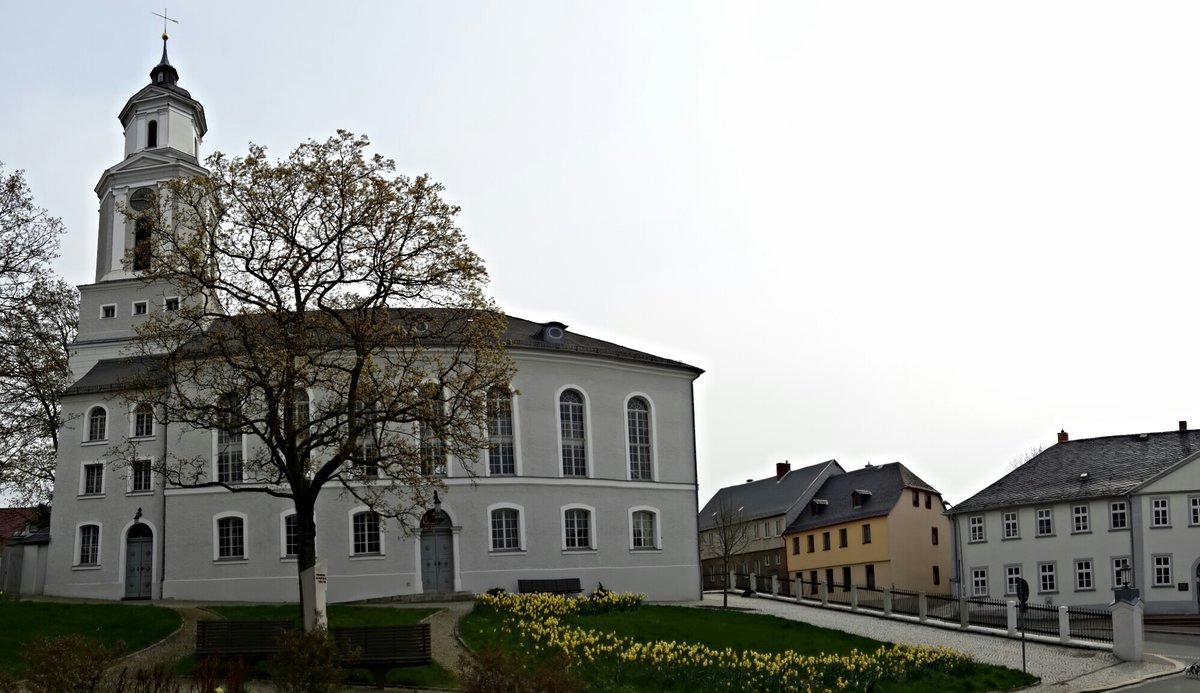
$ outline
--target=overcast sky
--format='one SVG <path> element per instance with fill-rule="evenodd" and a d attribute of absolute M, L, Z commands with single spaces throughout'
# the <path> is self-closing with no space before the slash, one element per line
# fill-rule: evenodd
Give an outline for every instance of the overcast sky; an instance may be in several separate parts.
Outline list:
<path fill-rule="evenodd" d="M 734 2 L 226 2 L 174 0 L 169 53 L 184 86 L 205 106 L 210 129 L 201 149 L 242 154 L 251 140 L 281 156 L 306 138 L 324 139 L 339 127 L 364 134 L 406 174 L 429 173 L 444 184 L 471 244 L 489 266 L 493 296 L 506 312 L 697 365 L 707 371 L 696 383 L 700 503 L 724 485 L 767 476 L 785 459 L 800 467 L 834 457 L 847 469 L 899 460 L 956 503 L 1000 476 L 1014 457 L 1065 430 L 1074 438 L 1174 429 L 1182 418 L 1200 427 L 1194 382 L 1200 173 L 1200 3 L 1190 2 Z M 70 231 L 58 269 L 72 283 L 94 281 L 98 176 L 123 156 L 118 110 L 144 84 L 161 51 L 159 8 L 135 2 L 0 2 L 0 162 L 24 171 L 38 203 L 63 219 Z"/>

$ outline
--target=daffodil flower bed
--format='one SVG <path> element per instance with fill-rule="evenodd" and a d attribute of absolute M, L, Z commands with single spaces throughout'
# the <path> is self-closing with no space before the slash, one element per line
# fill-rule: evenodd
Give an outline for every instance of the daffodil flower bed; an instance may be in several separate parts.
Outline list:
<path fill-rule="evenodd" d="M 871 691 L 879 681 L 898 681 L 913 678 L 930 671 L 963 674 L 975 665 L 966 655 L 950 649 L 885 644 L 872 652 L 854 650 L 844 654 L 805 655 L 789 651 L 767 653 L 748 650 L 718 649 L 701 644 L 671 641 L 640 642 L 614 634 L 570 625 L 574 616 L 638 608 L 645 596 L 608 592 L 574 598 L 544 594 L 505 594 L 480 596 L 480 603 L 504 615 L 502 629 L 526 649 L 543 654 L 564 653 L 589 681 L 611 678 L 662 682 L 664 688 L 694 691 L 771 691 L 812 693 L 816 691 Z"/>

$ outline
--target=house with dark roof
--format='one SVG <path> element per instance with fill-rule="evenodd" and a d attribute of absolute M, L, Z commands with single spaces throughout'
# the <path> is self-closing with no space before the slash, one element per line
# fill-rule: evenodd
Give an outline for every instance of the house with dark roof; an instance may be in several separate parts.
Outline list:
<path fill-rule="evenodd" d="M 705 505 L 698 517 L 703 574 L 707 585 L 718 586 L 723 572 L 719 539 L 722 524 L 735 523 L 736 550 L 732 570 L 739 574 L 783 578 L 787 576 L 783 540 L 784 529 L 794 520 L 826 480 L 844 471 L 835 459 L 793 470 L 789 462 L 777 463 L 774 476 L 720 489 Z"/>
<path fill-rule="evenodd" d="M 956 530 L 956 576 L 968 596 L 1010 597 L 1016 595 L 1018 579 L 1024 578 L 1030 586 L 1031 601 L 1056 605 L 1103 606 L 1112 601 L 1114 588 L 1126 586 L 1138 589 L 1147 613 L 1198 613 L 1200 600 L 1200 431 L 1188 429 L 1183 421 L 1175 431 L 1120 435 L 1070 441 L 1065 431 L 1059 433 L 1057 443 L 949 511 Z"/>
<path fill-rule="evenodd" d="M 806 593 L 814 591 L 819 583 L 832 589 L 848 590 L 851 585 L 871 587 L 884 586 L 927 592 L 948 592 L 951 556 L 950 524 L 945 516 L 940 493 L 899 462 L 877 466 L 873 465 L 828 478 L 785 531 L 788 573 L 796 580 L 806 583 Z"/>

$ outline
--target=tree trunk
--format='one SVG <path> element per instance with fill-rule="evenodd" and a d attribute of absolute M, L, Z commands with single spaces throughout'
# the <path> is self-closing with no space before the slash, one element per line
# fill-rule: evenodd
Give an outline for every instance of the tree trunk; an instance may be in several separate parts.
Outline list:
<path fill-rule="evenodd" d="M 325 561 L 317 561 L 315 542 L 316 531 L 313 504 L 297 499 L 295 503 L 296 510 L 298 539 L 297 562 L 300 602 L 306 632 L 328 628 L 325 598 Z"/>

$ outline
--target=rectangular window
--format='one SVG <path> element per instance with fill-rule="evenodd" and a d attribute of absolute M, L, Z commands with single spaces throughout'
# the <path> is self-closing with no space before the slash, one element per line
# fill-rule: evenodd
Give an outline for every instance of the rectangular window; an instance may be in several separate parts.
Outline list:
<path fill-rule="evenodd" d="M 494 388 L 489 392 L 488 403 L 488 433 L 489 437 L 488 458 L 488 473 L 493 476 L 508 475 L 515 475 L 515 456 L 514 431 L 511 393 L 506 389 Z M 647 465 L 647 478 L 649 477 Z"/>
<path fill-rule="evenodd" d="M 911 491 L 912 496 L 911 498 L 913 507 L 919 507 L 919 491 L 915 490 L 915 489 Z"/>
<path fill-rule="evenodd" d="M 1085 533 L 1090 531 L 1089 506 L 1085 505 L 1076 505 L 1072 507 L 1073 528 L 1072 529 L 1073 533 Z"/>
<path fill-rule="evenodd" d="M 84 472 L 83 495 L 98 495 L 103 493 L 103 463 L 91 463 L 84 465 Z"/>
<path fill-rule="evenodd" d="M 866 587 L 870 589 L 875 588 L 875 568 L 873 564 L 866 564 L 865 569 Z"/>
<path fill-rule="evenodd" d="M 1003 539 L 1014 539 L 1019 538 L 1019 529 L 1018 512 L 1004 512 L 1002 517 L 1003 531 Z"/>
<path fill-rule="evenodd" d="M 871 525 L 869 524 L 862 524 L 862 544 L 869 544 L 872 542 Z"/>
<path fill-rule="evenodd" d="M 148 303 L 145 301 L 137 301 L 132 304 L 132 314 L 136 316 L 141 315 L 146 315 L 148 311 Z"/>
<path fill-rule="evenodd" d="M 632 514 L 632 544 L 634 549 L 657 549 L 657 538 L 655 524 L 655 514 L 649 511 L 637 511 Z M 778 554 L 775 559 L 778 563 Z"/>
<path fill-rule="evenodd" d="M 925 492 L 924 497 L 924 506 L 927 510 L 931 508 L 931 504 L 932 494 L 928 492 Z"/>
<path fill-rule="evenodd" d="M 984 517 L 979 515 L 969 517 L 969 542 L 981 542 L 985 541 L 984 524 Z"/>
<path fill-rule="evenodd" d="M 830 532 L 827 531 L 822 533 L 822 540 L 823 550 L 828 551 L 831 547 L 831 543 L 830 539 L 831 537 Z"/>
<path fill-rule="evenodd" d="M 116 317 L 116 304 L 112 305 L 107 305 L 101 306 L 101 319 L 112 319 Z"/>
<path fill-rule="evenodd" d="M 1037 530 L 1037 536 L 1049 536 L 1053 534 L 1052 509 L 1048 508 L 1041 508 L 1036 510 Z"/>
<path fill-rule="evenodd" d="M 519 518 L 518 511 L 513 508 L 502 508 L 491 511 L 491 521 L 492 551 L 514 551 L 520 549 L 519 534 Z M 634 537 L 636 546 L 637 537 L 636 512 L 635 515 Z"/>
<path fill-rule="evenodd" d="M 1018 583 L 1022 576 L 1021 565 L 1011 565 L 1005 567 L 1005 595 L 1016 595 L 1018 591 Z"/>
<path fill-rule="evenodd" d="M 774 558 L 775 565 L 777 566 L 781 565 L 781 556 L 780 554 L 776 554 Z"/>
<path fill-rule="evenodd" d="M 852 584 L 852 574 L 851 567 L 845 565 L 842 569 L 842 588 L 848 591 Z"/>
<path fill-rule="evenodd" d="M 1153 558 L 1153 564 L 1154 586 L 1171 586 L 1173 582 L 1172 577 L 1171 555 L 1155 555 Z"/>
<path fill-rule="evenodd" d="M 932 566 L 933 585 L 940 585 L 940 566 Z"/>
<path fill-rule="evenodd" d="M 782 519 L 776 519 L 775 521 L 774 532 L 777 537 L 782 534 Z"/>
<path fill-rule="evenodd" d="M 1195 526 L 1200 525 L 1200 496 L 1191 496 L 1189 499 L 1189 526 Z"/>
<path fill-rule="evenodd" d="M 130 471 L 131 478 L 130 487 L 131 492 L 147 492 L 152 490 L 151 481 L 151 462 L 147 459 L 136 460 L 131 464 Z"/>
<path fill-rule="evenodd" d="M 239 431 L 231 431 L 220 429 L 217 433 L 217 481 L 225 483 L 241 483 L 244 479 L 243 450 L 243 434 Z"/>
<path fill-rule="evenodd" d="M 971 570 L 972 590 L 972 597 L 988 597 L 987 568 L 975 568 Z"/>
<path fill-rule="evenodd" d="M 164 308 L 166 311 L 173 312 L 178 311 L 179 307 L 179 297 L 169 297 L 164 300 Z"/>
<path fill-rule="evenodd" d="M 827 568 L 825 571 L 825 581 L 827 589 L 832 589 L 834 585 L 834 570 L 831 568 Z"/>
<path fill-rule="evenodd" d="M 294 557 L 298 556 L 298 546 L 299 542 L 298 531 L 298 516 L 294 513 L 284 517 L 284 557 Z"/>
<path fill-rule="evenodd" d="M 1092 561 L 1088 559 L 1082 559 L 1074 561 L 1075 583 L 1075 590 L 1078 591 L 1094 590 Z"/>
<path fill-rule="evenodd" d="M 98 525 L 85 525 L 80 528 L 80 542 L 79 565 L 90 566 L 99 564 L 98 555 L 100 528 Z"/>
<path fill-rule="evenodd" d="M 1128 587 L 1132 585 L 1133 578 L 1131 568 L 1131 559 L 1128 557 L 1114 557 L 1112 560 L 1112 583 L 1115 588 Z"/>
<path fill-rule="evenodd" d="M 791 543 L 792 545 L 792 551 L 793 555 L 798 555 L 800 552 L 800 539 L 798 536 L 794 536 Z"/>
<path fill-rule="evenodd" d="M 1110 529 L 1117 530 L 1128 529 L 1128 511 L 1126 501 L 1114 501 L 1110 503 Z"/>
<path fill-rule="evenodd" d="M 752 534 L 755 539 L 759 538 L 760 527 L 758 523 L 753 523 L 752 528 Z"/>
<path fill-rule="evenodd" d="M 1155 498 L 1151 500 L 1152 512 L 1152 527 L 1170 527 L 1169 510 L 1169 498 Z"/>
<path fill-rule="evenodd" d="M 147 404 L 138 404 L 134 410 L 134 428 L 133 433 L 134 437 L 149 437 L 153 436 L 153 417 L 152 408 Z"/>
<path fill-rule="evenodd" d="M 352 528 L 352 549 L 354 555 L 373 554 L 381 554 L 380 524 L 378 515 L 372 512 L 361 512 L 353 515 Z"/>
<path fill-rule="evenodd" d="M 839 547 L 848 547 L 848 533 L 847 528 L 841 528 L 838 530 L 839 542 Z"/>
<path fill-rule="evenodd" d="M 1056 576 L 1056 565 L 1052 562 L 1047 563 L 1041 563 L 1038 565 L 1039 581 L 1039 593 L 1048 593 L 1057 591 Z"/>
<path fill-rule="evenodd" d="M 932 533 L 931 535 L 932 545 L 939 545 L 939 536 L 937 527 L 931 527 Z"/>
<path fill-rule="evenodd" d="M 812 554 L 815 550 L 815 535 L 811 534 L 807 536 L 807 552 Z"/>
<path fill-rule="evenodd" d="M 242 519 L 238 517 L 227 517 L 218 519 L 218 559 L 241 559 L 245 557 L 244 533 L 244 525 Z"/>

